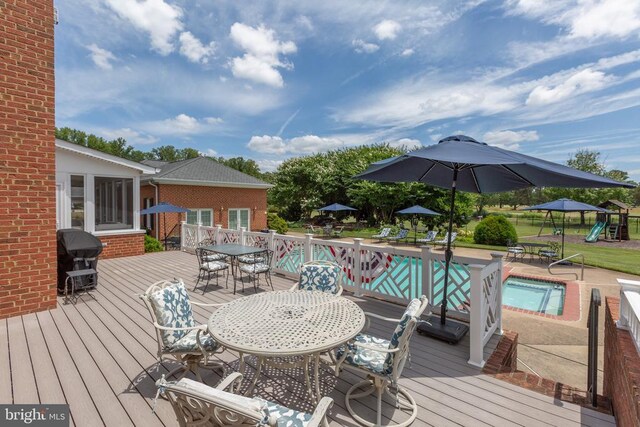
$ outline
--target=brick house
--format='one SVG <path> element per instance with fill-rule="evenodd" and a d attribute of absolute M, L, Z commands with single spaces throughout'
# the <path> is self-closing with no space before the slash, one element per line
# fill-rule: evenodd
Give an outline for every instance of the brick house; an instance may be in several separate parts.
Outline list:
<path fill-rule="evenodd" d="M 55 164 L 56 228 L 78 228 L 96 235 L 105 245 L 101 258 L 140 255 L 144 253 L 144 238 L 145 230 L 140 228 L 140 180 L 143 173 L 155 173 L 155 168 L 65 141 L 55 140 Z"/>
<path fill-rule="evenodd" d="M 249 230 L 259 230 L 267 227 L 267 190 L 272 186 L 252 176 L 243 173 L 205 157 L 200 157 L 176 162 L 142 161 L 146 165 L 160 169 L 156 174 L 141 178 L 141 205 L 143 209 L 161 202 L 165 202 L 190 209 L 189 214 L 183 214 L 149 215 L 143 217 L 143 227 L 152 230 L 153 235 L 163 240 L 164 225 L 163 221 L 166 216 L 167 235 L 177 235 L 180 222 L 184 220 L 188 223 L 212 226 L 219 223 L 226 228 L 237 229 L 244 226 Z"/>

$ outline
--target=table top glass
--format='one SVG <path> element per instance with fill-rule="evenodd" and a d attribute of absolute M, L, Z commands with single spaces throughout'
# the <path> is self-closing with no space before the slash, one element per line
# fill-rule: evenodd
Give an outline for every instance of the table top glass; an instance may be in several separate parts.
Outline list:
<path fill-rule="evenodd" d="M 534 242 L 520 242 L 517 244 L 521 246 L 538 247 L 548 247 L 549 245 L 548 243 Z"/>
<path fill-rule="evenodd" d="M 211 316 L 208 323 L 209 331 L 213 338 L 226 347 L 249 354 L 258 354 L 268 356 L 290 356 L 316 353 L 329 350 L 354 338 L 364 328 L 365 318 L 363 310 L 351 300 L 322 292 L 310 291 L 275 291 L 257 294 L 237 299 L 218 308 Z"/>
<path fill-rule="evenodd" d="M 202 248 L 208 251 L 219 253 L 229 256 L 239 256 L 253 254 L 266 251 L 265 249 L 260 247 L 243 245 L 237 244 L 223 244 L 219 245 L 213 245 L 203 246 Z"/>

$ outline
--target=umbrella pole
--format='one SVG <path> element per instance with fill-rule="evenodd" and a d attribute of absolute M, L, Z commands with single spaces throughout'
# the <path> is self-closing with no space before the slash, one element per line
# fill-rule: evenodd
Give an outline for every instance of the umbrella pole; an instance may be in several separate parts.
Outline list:
<path fill-rule="evenodd" d="M 451 248 L 451 237 L 453 226 L 453 222 L 455 203 L 456 185 L 458 173 L 458 169 L 454 166 L 451 192 L 450 211 L 447 238 L 447 245 L 445 253 L 445 271 L 442 302 L 441 307 L 441 324 L 444 325 L 446 321 L 447 301 L 447 290 L 449 278 L 449 270 L 452 257 L 453 254 Z"/>
<path fill-rule="evenodd" d="M 166 252 L 167 248 L 167 243 L 166 226 L 166 213 L 163 213 L 163 219 L 164 237 L 164 249 Z"/>
<path fill-rule="evenodd" d="M 563 211 L 562 228 L 562 244 L 561 255 L 561 259 L 564 259 L 564 255 L 565 237 L 565 214 Z"/>

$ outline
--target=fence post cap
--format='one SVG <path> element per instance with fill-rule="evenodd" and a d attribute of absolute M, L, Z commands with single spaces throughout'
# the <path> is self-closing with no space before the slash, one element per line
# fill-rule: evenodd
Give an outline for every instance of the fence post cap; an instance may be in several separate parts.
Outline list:
<path fill-rule="evenodd" d="M 474 271 L 475 270 L 480 271 L 485 268 L 485 266 L 480 264 L 469 264 L 468 267 L 470 271 Z"/>
<path fill-rule="evenodd" d="M 491 254 L 490 254 L 493 259 L 499 259 L 504 258 L 505 254 L 506 253 L 498 252 L 491 252 Z"/>

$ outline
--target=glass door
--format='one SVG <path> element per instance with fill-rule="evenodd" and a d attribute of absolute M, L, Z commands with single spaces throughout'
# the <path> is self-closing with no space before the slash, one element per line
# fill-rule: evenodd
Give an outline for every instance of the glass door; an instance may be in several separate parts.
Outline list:
<path fill-rule="evenodd" d="M 250 230 L 250 216 L 249 209 L 229 209 L 228 214 L 229 216 L 228 221 L 228 225 L 229 229 L 239 229 L 244 226 L 246 230 Z"/>

